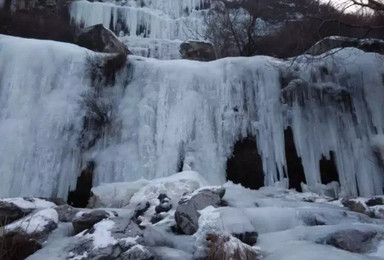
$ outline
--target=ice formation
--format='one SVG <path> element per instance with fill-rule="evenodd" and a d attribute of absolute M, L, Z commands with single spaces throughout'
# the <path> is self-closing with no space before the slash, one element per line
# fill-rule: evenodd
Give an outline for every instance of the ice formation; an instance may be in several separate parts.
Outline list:
<path fill-rule="evenodd" d="M 120 35 L 137 36 L 173 40 L 178 39 L 183 40 L 190 39 L 191 29 L 195 35 L 203 31 L 203 20 L 201 19 L 202 9 L 210 1 L 202 0 L 162 0 L 160 1 L 147 0 L 143 1 L 128 1 L 126 4 L 118 5 L 112 2 L 100 2 L 76 1 L 72 3 L 70 10 L 71 19 L 77 25 L 86 27 L 101 23 L 106 27 Z"/>
<path fill-rule="evenodd" d="M 288 126 L 292 127 L 297 151 L 302 160 L 308 186 L 314 186 L 320 182 L 319 161 L 323 155 L 328 156 L 330 151 L 334 151 L 342 190 L 346 194 L 369 196 L 382 193 L 383 177 L 372 149 L 372 140 L 383 134 L 384 118 L 384 88 L 382 80 L 384 66 L 380 55 L 365 53 L 355 49 L 345 49 L 333 55 L 309 61 L 305 56 L 293 61 L 285 62 L 266 57 L 230 58 L 207 63 L 180 60 L 172 61 L 162 61 L 131 56 L 127 67 L 118 73 L 115 86 L 106 89 L 103 93 L 104 97 L 113 101 L 114 109 L 113 129 L 106 130 L 94 147 L 82 154 L 78 148 L 77 141 L 80 135 L 85 108 L 80 106 L 81 94 L 90 89 L 86 76 L 84 64 L 88 53 L 85 49 L 68 44 L 0 36 L 0 60 L 5 61 L 0 63 L 0 144 L 0 171 L 1 175 L 0 196 L 66 196 L 70 186 L 76 182 L 76 177 L 85 161 L 94 160 L 96 165 L 94 184 L 155 178 L 169 176 L 182 166 L 198 172 L 212 184 L 220 184 L 226 181 L 226 162 L 236 141 L 248 135 L 256 136 L 259 152 L 262 158 L 266 185 L 271 185 L 285 177 L 284 129 Z M 282 92 L 282 78 L 293 78 Z"/>

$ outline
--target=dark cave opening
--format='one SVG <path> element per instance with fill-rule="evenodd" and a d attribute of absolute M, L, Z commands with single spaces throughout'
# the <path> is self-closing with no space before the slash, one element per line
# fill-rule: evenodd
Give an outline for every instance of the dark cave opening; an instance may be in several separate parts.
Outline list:
<path fill-rule="evenodd" d="M 257 189 L 264 186 L 264 175 L 261 156 L 258 152 L 256 138 L 254 137 L 247 137 L 237 142 L 234 147 L 232 157 L 228 159 L 227 164 L 227 180 L 231 181 L 237 184 L 240 184 L 246 188 Z"/>
<path fill-rule="evenodd" d="M 72 191 L 69 191 L 67 203 L 72 206 L 81 208 L 85 208 L 87 206 L 91 193 L 92 186 L 93 180 L 93 174 L 95 166 L 95 162 L 91 161 L 89 162 L 88 162 L 86 167 L 82 170 L 80 175 L 77 179 L 76 189 Z"/>
<path fill-rule="evenodd" d="M 301 182 L 306 183 L 305 175 L 304 170 L 302 163 L 302 159 L 298 156 L 295 145 L 294 140 L 293 132 L 291 127 L 288 127 L 284 132 L 285 146 L 285 150 L 287 167 L 289 182 L 289 189 L 293 188 L 302 193 Z"/>
<path fill-rule="evenodd" d="M 328 160 L 325 156 L 322 156 L 322 158 L 319 163 L 321 179 L 322 184 L 327 184 L 334 181 L 339 182 L 339 177 L 337 167 L 335 161 L 335 155 L 333 151 L 330 151 L 330 156 Z"/>

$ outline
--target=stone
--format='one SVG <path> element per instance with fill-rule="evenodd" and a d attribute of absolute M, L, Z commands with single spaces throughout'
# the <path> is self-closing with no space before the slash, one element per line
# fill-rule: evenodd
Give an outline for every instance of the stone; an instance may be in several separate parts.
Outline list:
<path fill-rule="evenodd" d="M 75 234 L 77 234 L 83 231 L 84 230 L 92 228 L 94 224 L 98 223 L 99 222 L 104 219 L 108 218 L 110 216 L 109 213 L 103 210 L 95 210 L 88 213 L 84 213 L 79 217 L 75 217 L 72 222 Z"/>
<path fill-rule="evenodd" d="M 62 222 L 71 222 L 75 219 L 76 215 L 80 210 L 69 205 L 62 205 L 55 208 L 55 209 L 57 212 L 59 217 L 59 221 Z"/>
<path fill-rule="evenodd" d="M 366 205 L 370 207 L 374 206 L 383 205 L 384 205 L 384 198 L 380 197 L 376 197 L 372 198 L 366 202 Z"/>
<path fill-rule="evenodd" d="M 220 207 L 222 199 L 225 193 L 225 189 L 221 187 L 220 188 L 204 189 L 194 193 L 190 195 L 185 196 L 180 200 L 175 213 L 175 219 L 178 226 L 185 234 L 190 235 L 194 234 L 198 228 L 198 221 L 200 214 L 198 211 L 203 209 L 209 206 Z"/>
<path fill-rule="evenodd" d="M 260 254 L 255 249 L 248 245 L 243 243 L 238 239 L 232 236 L 224 234 L 207 234 L 206 239 L 208 243 L 208 252 L 207 259 L 214 260 L 254 260 L 261 259 Z"/>
<path fill-rule="evenodd" d="M 172 206 L 170 198 L 165 194 L 160 194 L 158 197 L 160 204 L 155 207 L 155 212 L 158 214 L 163 212 L 167 212 L 172 209 Z"/>
<path fill-rule="evenodd" d="M 377 234 L 377 232 L 371 231 L 361 231 L 353 229 L 348 230 L 343 230 L 335 232 L 327 236 L 325 240 L 325 244 L 331 245 L 337 248 L 355 253 L 363 253 L 367 252 L 371 250 L 373 246 L 373 241 Z"/>
<path fill-rule="evenodd" d="M 352 211 L 363 214 L 367 212 L 367 207 L 362 202 L 358 201 L 357 201 L 353 199 L 344 198 L 341 202 L 344 206 L 348 208 Z"/>
<path fill-rule="evenodd" d="M 100 260 L 113 259 L 121 260 L 126 259 L 152 259 L 150 250 L 143 245 L 143 233 L 139 226 L 133 221 L 127 218 L 117 217 L 118 218 L 103 220 L 88 231 L 81 234 L 75 237 L 76 241 L 70 251 L 70 255 L 71 259 L 78 257 L 80 259 L 85 253 L 88 257 L 87 259 L 96 259 Z M 103 235 L 107 232 L 113 239 L 113 243 L 103 246 L 95 246 L 94 242 L 96 239 L 101 240 L 100 235 Z M 113 227 L 106 230 L 105 225 L 109 225 Z M 110 225 L 112 221 L 114 225 Z"/>
<path fill-rule="evenodd" d="M 32 209 L 24 209 L 20 208 L 16 205 L 13 203 L 4 201 L 0 201 L 0 226 L 2 226 L 13 222 L 27 215 L 32 212 Z"/>
<path fill-rule="evenodd" d="M 217 58 L 216 53 L 212 44 L 208 42 L 191 41 L 187 41 L 182 43 L 179 50 L 182 58 L 185 59 L 201 61 L 209 61 L 216 60 Z"/>
<path fill-rule="evenodd" d="M 256 245 L 258 237 L 258 233 L 256 232 L 245 232 L 243 233 L 233 233 L 232 235 L 237 238 L 244 243 L 250 246 Z"/>
<path fill-rule="evenodd" d="M 102 24 L 98 24 L 81 30 L 77 36 L 75 41 L 78 45 L 97 52 L 110 53 L 118 54 L 122 54 L 125 56 L 131 53 L 121 41 L 117 37 L 112 31 L 106 28 Z"/>
<path fill-rule="evenodd" d="M 135 219 L 137 219 L 141 216 L 145 214 L 144 213 L 150 208 L 150 203 L 148 202 L 144 203 L 140 203 L 136 206 L 134 216 Z"/>
<path fill-rule="evenodd" d="M 153 254 L 145 247 L 141 245 L 136 245 L 134 246 L 125 252 L 121 254 L 120 259 L 123 260 L 134 260 L 138 259 L 143 260 L 153 260 L 155 259 Z"/>

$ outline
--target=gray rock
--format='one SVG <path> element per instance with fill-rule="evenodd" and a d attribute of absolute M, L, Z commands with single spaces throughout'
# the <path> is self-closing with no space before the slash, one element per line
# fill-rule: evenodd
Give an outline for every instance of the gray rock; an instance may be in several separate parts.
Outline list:
<path fill-rule="evenodd" d="M 0 226 L 2 226 L 12 222 L 21 218 L 27 215 L 32 212 L 32 209 L 26 209 L 20 208 L 13 203 L 2 201 L 0 201 Z"/>
<path fill-rule="evenodd" d="M 84 29 L 80 31 L 75 40 L 76 44 L 94 51 L 99 52 L 107 53 L 122 54 L 125 56 L 131 53 L 112 31 L 106 28 L 102 24 L 98 24 Z"/>
<path fill-rule="evenodd" d="M 59 221 L 62 222 L 72 222 L 79 211 L 79 209 L 77 209 L 69 205 L 62 205 L 55 208 L 55 209 L 57 212 L 59 217 Z"/>
<path fill-rule="evenodd" d="M 209 61 L 216 60 L 217 58 L 216 53 L 212 44 L 207 42 L 192 41 L 188 41 L 182 43 L 179 50 L 182 58 L 185 59 L 201 61 Z"/>
<path fill-rule="evenodd" d="M 198 220 L 200 215 L 198 211 L 203 209 L 209 206 L 219 207 L 222 202 L 222 198 L 225 193 L 225 188 L 215 188 L 213 189 L 206 189 L 198 191 L 197 193 L 190 196 L 186 196 L 182 198 L 179 202 L 178 206 L 175 213 L 175 219 L 178 226 L 185 234 L 190 235 L 194 234 L 198 228 Z"/>
<path fill-rule="evenodd" d="M 99 222 L 104 219 L 108 218 L 110 216 L 109 213 L 103 210 L 95 210 L 88 213 L 84 213 L 79 217 L 74 218 L 72 222 L 75 234 L 77 234 L 83 231 L 84 230 L 92 228 L 94 224 L 95 224 Z"/>
<path fill-rule="evenodd" d="M 341 202 L 344 206 L 348 208 L 352 211 L 359 213 L 366 213 L 367 209 L 367 206 L 361 202 L 353 199 L 347 198 L 343 198 Z"/>
<path fill-rule="evenodd" d="M 245 232 L 243 233 L 233 233 L 232 235 L 237 238 L 244 243 L 251 246 L 255 245 L 257 242 L 258 237 L 258 233 L 256 232 Z"/>
<path fill-rule="evenodd" d="M 353 229 L 349 229 L 351 230 L 346 230 L 338 231 L 327 236 L 325 240 L 325 243 L 341 249 L 355 253 L 364 253 L 370 251 L 374 245 L 373 246 L 373 241 L 377 234 L 377 232 L 371 231 L 361 231 Z"/>
<path fill-rule="evenodd" d="M 380 197 L 375 197 L 373 198 L 372 198 L 366 202 L 366 205 L 370 207 L 380 205 L 384 205 L 384 198 Z"/>

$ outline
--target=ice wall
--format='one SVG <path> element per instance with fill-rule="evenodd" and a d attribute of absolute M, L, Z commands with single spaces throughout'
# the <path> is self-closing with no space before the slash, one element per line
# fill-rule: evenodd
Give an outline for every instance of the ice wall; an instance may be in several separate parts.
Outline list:
<path fill-rule="evenodd" d="M 302 159 L 308 186 L 320 183 L 319 160 L 330 151 L 334 151 L 342 187 L 345 193 L 354 195 L 358 192 L 365 196 L 382 193 L 383 181 L 383 171 L 379 167 L 371 146 L 374 139 L 384 133 L 384 85 L 383 80 L 384 68 L 382 56 L 351 49 L 342 50 L 332 56 L 311 60 L 300 57 L 294 61 L 281 61 L 267 57 L 229 58 L 207 63 L 181 60 L 166 61 L 130 56 L 128 66 L 118 73 L 115 85 L 104 89 L 102 98 L 111 100 L 113 104 L 113 119 L 110 127 L 106 128 L 97 143 L 89 150 L 81 154 L 77 147 L 85 108 L 79 105 L 80 95 L 89 89 L 84 66 L 86 54 L 84 49 L 72 45 L 46 41 L 30 40 L 0 36 L 0 196 L 66 196 L 69 186 L 74 183 L 83 163 L 92 159 L 96 162 L 95 183 L 138 180 L 143 177 L 149 179 L 172 175 L 182 163 L 184 168 L 197 171 L 213 184 L 224 183 L 226 162 L 236 141 L 249 134 L 255 135 L 263 162 L 266 186 L 284 177 L 285 160 L 284 141 L 284 127 L 292 126 L 297 150 Z"/>
<path fill-rule="evenodd" d="M 75 183 L 81 158 L 76 147 L 76 139 L 82 126 L 82 118 L 83 112 L 79 110 L 79 94 L 86 89 L 86 79 L 84 79 L 84 67 L 85 49 L 72 45 L 55 42 L 24 39 L 0 35 L 0 192 L 0 196 L 30 196 L 35 195 L 39 196 L 66 195 L 69 185 Z"/>
<path fill-rule="evenodd" d="M 201 15 L 203 11 L 198 11 L 210 2 L 203 0 L 160 0 L 158 1 L 148 0 L 142 1 L 129 1 L 124 5 L 118 5 L 113 2 L 99 2 L 77 1 L 73 2 L 70 8 L 70 15 L 73 22 L 79 26 L 86 27 L 101 23 L 106 27 L 112 29 L 117 35 L 138 36 L 148 38 L 153 38 L 173 40 L 177 39 L 181 40 L 185 40 L 197 35 L 203 31 L 203 20 Z"/>

